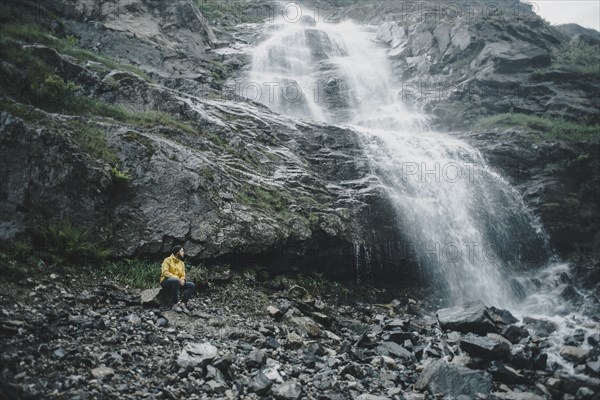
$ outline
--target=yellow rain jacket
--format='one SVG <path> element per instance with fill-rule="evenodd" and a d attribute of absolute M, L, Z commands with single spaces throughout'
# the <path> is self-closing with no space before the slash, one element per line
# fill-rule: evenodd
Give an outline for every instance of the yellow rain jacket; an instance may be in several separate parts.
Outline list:
<path fill-rule="evenodd" d="M 166 279 L 170 278 L 185 279 L 186 275 L 184 262 L 179 259 L 173 255 L 171 255 L 164 260 L 161 267 L 160 283 Z"/>

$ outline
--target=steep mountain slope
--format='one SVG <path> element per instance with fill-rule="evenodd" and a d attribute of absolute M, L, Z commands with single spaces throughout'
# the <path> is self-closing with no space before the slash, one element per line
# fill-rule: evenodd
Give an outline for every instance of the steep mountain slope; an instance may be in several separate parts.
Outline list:
<path fill-rule="evenodd" d="M 43 245 L 45 228 L 68 222 L 89 233 L 90 240 L 112 249 L 115 256 L 158 256 L 175 243 L 184 243 L 193 258 L 237 264 L 260 263 L 276 268 L 307 267 L 348 274 L 375 266 L 374 275 L 415 276 L 416 267 L 405 249 L 386 195 L 372 175 L 355 132 L 349 129 L 287 119 L 268 110 L 263 105 L 241 98 L 232 81 L 245 72 L 249 59 L 243 48 L 264 38 L 260 24 L 242 24 L 272 17 L 275 10 L 269 2 L 213 2 L 134 0 L 125 2 L 52 0 L 40 5 L 33 2 L 7 2 L 2 29 L 2 116 L 1 121 L 2 167 L 0 236 L 4 242 L 22 238 Z M 482 116 L 510 111 L 598 122 L 598 74 L 562 68 L 555 59 L 571 39 L 521 8 L 515 19 L 505 12 L 488 9 L 472 13 L 402 9 L 402 3 L 355 1 L 325 10 L 331 19 L 348 16 L 379 26 L 379 38 L 388 48 L 398 80 L 406 83 L 406 102 L 432 113 L 441 129 L 463 128 Z M 570 150 L 538 152 L 535 140 L 516 140 L 495 127 L 489 135 L 471 135 L 495 165 L 518 184 L 549 229 L 554 243 L 566 256 L 578 247 L 593 248 L 598 240 L 598 147 L 586 141 L 570 145 L 554 137 L 543 148 Z M 574 179 L 581 167 L 588 173 L 580 186 Z M 430 88 L 444 88 L 442 96 L 423 95 Z M 533 151 L 536 162 L 524 162 Z"/>

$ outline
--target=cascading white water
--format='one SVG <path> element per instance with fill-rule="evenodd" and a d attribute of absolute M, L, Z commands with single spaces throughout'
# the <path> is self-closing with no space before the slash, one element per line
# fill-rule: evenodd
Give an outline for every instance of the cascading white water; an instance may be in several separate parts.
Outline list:
<path fill-rule="evenodd" d="M 373 172 L 388 193 L 397 211 L 399 229 L 409 237 L 430 279 L 455 303 L 481 299 L 488 305 L 511 306 L 516 297 L 504 272 L 506 264 L 522 262 L 523 247 L 533 243 L 544 248 L 541 229 L 524 205 L 518 194 L 503 178 L 488 167 L 480 153 L 464 142 L 443 134 L 429 131 L 427 117 L 404 106 L 399 87 L 395 82 L 384 49 L 375 45 L 373 28 L 358 26 L 350 21 L 337 24 L 311 22 L 287 23 L 281 20 L 268 27 L 274 33 L 254 49 L 250 81 L 263 92 L 259 100 L 276 111 L 304 119 L 352 125 L 362 136 L 365 148 L 370 156 Z"/>
<path fill-rule="evenodd" d="M 430 131 L 427 116 L 410 110 L 403 104 L 401 87 L 395 81 L 384 49 L 377 45 L 373 28 L 346 22 L 337 24 L 323 23 L 302 19 L 303 23 L 274 22 L 265 27 L 271 35 L 252 50 L 253 62 L 247 86 L 258 90 L 248 96 L 265 104 L 275 111 L 299 118 L 350 126 L 361 135 L 365 151 L 370 158 L 373 174 L 387 192 L 396 210 L 399 230 L 410 239 L 410 244 L 433 285 L 440 289 L 437 294 L 454 304 L 475 300 L 509 309 L 519 317 L 530 316 L 552 321 L 558 328 L 548 339 L 549 362 L 571 373 L 575 372 L 572 365 L 559 355 L 566 337 L 583 332 L 586 337 L 599 329 L 598 323 L 585 316 L 597 307 L 592 295 L 580 294 L 581 301 L 572 303 L 563 299 L 562 292 L 570 284 L 563 281 L 570 268 L 554 259 L 543 228 L 528 210 L 520 196 L 505 179 L 488 166 L 480 153 L 466 143 L 449 135 Z M 369 269 L 370 250 L 362 244 L 354 243 L 357 276 Z M 514 273 L 528 263 L 547 266 L 540 270 L 523 273 Z"/>

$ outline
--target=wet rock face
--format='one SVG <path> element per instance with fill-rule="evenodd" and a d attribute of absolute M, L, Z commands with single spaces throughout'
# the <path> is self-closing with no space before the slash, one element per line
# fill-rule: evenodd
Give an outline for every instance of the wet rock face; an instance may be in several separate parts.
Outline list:
<path fill-rule="evenodd" d="M 576 250 L 576 243 L 580 250 L 593 253 L 598 247 L 600 224 L 600 207 L 596 200 L 600 192 L 600 182 L 597 172 L 600 161 L 600 148 L 598 144 L 589 142 L 543 141 L 533 142 L 525 137 L 522 132 L 508 130 L 492 132 L 472 132 L 459 135 L 484 153 L 492 166 L 500 170 L 523 195 L 526 202 L 540 218 L 549 235 L 551 246 L 566 258 Z M 596 275 L 590 274 L 586 280 L 590 282 L 598 282 Z M 531 254 L 534 262 L 540 255 Z M 572 296 L 577 294 L 565 292 L 564 296 Z"/>
<path fill-rule="evenodd" d="M 191 259 L 237 265 L 257 262 L 269 268 L 316 268 L 346 277 L 358 270 L 405 277 L 412 266 L 402 258 L 402 243 L 387 196 L 371 175 L 356 132 L 338 127 L 304 123 L 273 114 L 263 106 L 236 98 L 220 97 L 213 86 L 206 91 L 199 87 L 213 71 L 198 66 L 224 64 L 230 59 L 213 62 L 217 54 L 208 50 L 221 45 L 191 1 L 163 2 L 132 1 L 121 7 L 101 1 L 85 1 L 74 6 L 59 0 L 48 2 L 49 9 L 64 17 L 64 30 L 78 38 L 78 45 L 137 65 L 151 77 L 120 70 L 99 72 L 45 46 L 37 45 L 31 48 L 64 78 L 82 86 L 86 95 L 104 103 L 117 105 L 136 115 L 150 111 L 176 116 L 188 126 L 157 123 L 150 128 L 91 117 L 78 122 L 100 132 L 115 160 L 92 159 L 78 140 L 79 130 L 69 118 L 47 116 L 45 122 L 21 121 L 3 113 L 0 128 L 5 179 L 0 184 L 0 208 L 6 217 L 0 225 L 0 240 L 31 239 L 45 227 L 68 220 L 78 229 L 87 231 L 89 239 L 113 250 L 113 255 L 162 257 L 175 242 L 183 244 Z M 115 165 L 132 178 L 122 183 L 110 172 Z M 24 169 L 19 164 L 30 156 L 31 163 Z"/>
<path fill-rule="evenodd" d="M 28 230 L 28 226 L 39 226 L 48 224 L 47 216 L 61 203 L 62 212 L 71 216 L 75 220 L 85 220 L 91 232 L 97 233 L 108 220 L 107 209 L 110 203 L 108 193 L 112 185 L 109 166 L 94 159 L 68 137 L 58 135 L 50 129 L 40 128 L 35 130 L 27 126 L 22 120 L 2 111 L 0 117 L 0 142 L 2 147 L 3 177 L 0 187 L 2 198 L 0 202 L 3 218 L 0 228 L 0 237 L 5 240 Z M 34 163 L 23 163 L 30 158 L 38 161 Z M 30 234 L 42 234 L 41 230 L 37 229 Z"/>
<path fill-rule="evenodd" d="M 400 251 L 400 242 L 388 240 L 397 235 L 388 201 L 376 183 L 367 179 L 369 169 L 356 133 L 347 129 L 295 122 L 280 117 L 259 106 L 242 102 L 187 99 L 163 87 L 149 83 L 131 73 L 112 73 L 111 79 L 120 81 L 119 97 L 100 91 L 96 95 L 134 110 L 157 109 L 166 113 L 182 113 L 191 128 L 187 131 L 160 125 L 150 129 L 112 123 L 85 121 L 105 136 L 110 150 L 115 153 L 120 168 L 132 177 L 127 183 L 118 182 L 111 173 L 111 166 L 104 161 L 91 159 L 77 141 L 78 132 L 57 116 L 55 123 L 63 135 L 3 113 L 0 128 L 3 149 L 12 149 L 3 158 L 7 168 L 0 188 L 3 194 L 0 206 L 7 217 L 0 228 L 0 237 L 4 240 L 33 235 L 45 226 L 59 223 L 67 217 L 77 228 L 88 231 L 92 240 L 111 248 L 116 256 L 147 255 L 162 256 L 174 242 L 184 243 L 189 256 L 198 259 L 217 259 L 231 264 L 246 263 L 251 260 L 270 266 L 320 267 L 335 274 L 353 274 L 356 242 L 372 253 L 375 261 L 382 264 L 383 254 L 394 265 L 388 271 L 405 272 L 398 257 L 387 257 Z M 31 167 L 21 168 L 20 161 L 33 155 Z M 102 76 L 96 76 L 98 87 L 102 87 Z M 380 225 L 380 230 L 370 229 L 372 223 Z"/>
<path fill-rule="evenodd" d="M 246 125 L 268 117 L 270 124 L 246 134 L 260 135 L 246 141 L 253 145 L 239 146 L 239 158 L 227 155 L 207 139 L 186 133 L 167 130 L 146 131 L 117 125 L 97 125 L 106 133 L 109 145 L 118 155 L 121 169 L 130 172 L 131 180 L 125 184 L 118 183 L 110 173 L 111 167 L 104 162 L 92 160 L 70 136 L 59 137 L 50 131 L 40 130 L 6 113 L 1 114 L 0 131 L 3 148 L 11 148 L 10 154 L 6 154 L 6 179 L 2 181 L 2 193 L 10 193 L 0 203 L 7 216 L 0 231 L 4 240 L 39 232 L 40 225 L 58 224 L 65 215 L 90 233 L 90 238 L 115 250 L 115 255 L 163 255 L 175 240 L 183 243 L 189 256 L 198 259 L 220 259 L 231 264 L 253 261 L 270 265 L 307 267 L 321 264 L 323 269 L 339 274 L 347 274 L 354 269 L 355 238 L 361 238 L 364 247 L 371 250 L 374 260 L 381 262 L 380 253 L 400 251 L 400 245 L 387 239 L 396 236 L 396 228 L 384 193 L 363 177 L 367 174 L 367 164 L 352 131 L 305 124 L 301 129 L 276 122 L 274 115 L 238 104 L 211 104 L 208 108 L 225 120 L 222 106 L 234 113 L 257 113 L 244 117 Z M 233 144 L 240 137 L 231 124 L 222 135 Z M 19 165 L 25 154 L 39 156 L 27 169 Z M 163 107 L 187 106 L 176 99 L 167 97 Z M 204 132 L 219 129 L 211 121 L 202 122 Z M 370 229 L 370 224 L 382 221 L 379 231 Z M 394 268 L 400 268 L 399 257 L 390 257 L 387 262 L 399 262 Z M 199 110 L 189 109 L 190 114 L 202 118 Z M 294 209 L 295 215 L 287 215 L 283 207 Z M 249 181 L 238 179 L 241 170 Z M 247 165 L 262 160 L 262 166 Z M 347 182 L 343 187 L 334 183 L 341 181 Z"/>
<path fill-rule="evenodd" d="M 418 281 L 415 263 L 403 253 L 403 238 L 385 194 L 372 178 L 356 133 L 348 129 L 293 121 L 280 117 L 251 102 L 216 99 L 215 87 L 208 97 L 204 87 L 213 72 L 243 65 L 242 56 L 221 54 L 209 49 L 223 45 L 191 2 L 132 1 L 121 7 L 101 1 L 85 1 L 74 6 L 60 0 L 49 2 L 48 7 L 64 17 L 65 32 L 77 36 L 79 44 L 107 56 L 132 62 L 151 75 L 149 82 L 134 73 L 117 70 L 102 74 L 42 45 L 29 48 L 49 63 L 64 79 L 79 83 L 87 96 L 137 112 L 153 110 L 181 117 L 192 129 L 186 130 L 163 124 L 148 128 L 105 120 L 83 121 L 104 133 L 121 169 L 130 173 L 132 180 L 123 186 L 110 174 L 111 166 L 99 160 L 91 160 L 77 143 L 77 129 L 69 128 L 64 118 L 52 117 L 62 137 L 44 129 L 44 125 L 3 118 L 0 129 L 6 172 L 0 187 L 0 208 L 6 217 L 0 225 L 0 239 L 30 238 L 44 225 L 54 224 L 68 216 L 99 242 L 113 248 L 116 256 L 163 256 L 174 242 L 184 243 L 192 258 L 238 264 L 252 261 L 274 268 L 282 266 L 314 267 L 341 275 L 374 274 L 383 280 L 394 278 L 407 285 Z M 526 28 L 521 41 L 492 42 L 484 48 L 475 37 L 497 35 L 496 28 L 453 25 L 452 20 L 433 25 L 410 20 L 410 24 L 392 22 L 382 25 L 379 37 L 394 49 L 390 55 L 407 62 L 401 69 L 415 79 L 427 69 L 427 56 L 441 64 L 452 59 L 465 60 L 467 54 L 481 54 L 474 60 L 483 75 L 471 87 L 512 75 L 507 71 L 526 69 L 524 63 L 543 65 L 552 40 L 543 27 L 539 44 L 532 44 L 533 27 Z M 531 170 L 534 178 L 522 184 L 560 250 L 571 251 L 574 243 L 596 244 L 598 210 L 589 181 L 538 174 L 539 163 L 527 164 L 530 154 L 521 148 L 518 173 Z M 335 81 L 335 69 L 324 65 L 329 89 L 337 93 L 344 82 Z M 496 161 L 510 171 L 512 159 L 500 149 Z M 313 30 L 308 37 L 324 50 L 328 44 Z M 31 167 L 19 168 L 26 154 L 33 154 Z M 569 205 L 561 204 L 563 188 L 570 190 Z M 376 4 L 373 11 L 383 15 L 387 6 Z M 254 33 L 238 32 L 232 42 L 241 44 L 240 37 Z M 490 103 L 501 104 L 495 97 L 483 98 Z"/>

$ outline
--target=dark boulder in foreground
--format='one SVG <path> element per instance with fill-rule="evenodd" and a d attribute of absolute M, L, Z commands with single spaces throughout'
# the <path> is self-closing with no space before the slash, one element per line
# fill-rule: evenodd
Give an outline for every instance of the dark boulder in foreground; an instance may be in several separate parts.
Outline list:
<path fill-rule="evenodd" d="M 441 327 L 445 330 L 452 330 L 467 333 L 471 332 L 479 334 L 494 333 L 498 332 L 498 329 L 491 318 L 487 308 L 483 303 L 478 302 L 464 305 L 441 309 L 437 311 L 437 316 Z"/>
<path fill-rule="evenodd" d="M 472 356 L 495 360 L 508 358 L 511 353 L 510 343 L 505 339 L 498 335 L 493 334 L 486 336 L 480 336 L 469 333 L 462 338 L 460 342 L 460 347 Z"/>
<path fill-rule="evenodd" d="M 436 396 L 455 397 L 461 395 L 471 398 L 476 398 L 478 394 L 488 395 L 492 387 L 492 380 L 489 374 L 480 371 L 476 371 L 460 365 L 449 363 L 444 360 L 439 360 L 430 364 L 424 369 L 415 386 L 419 390 L 427 389 L 432 395 Z"/>

